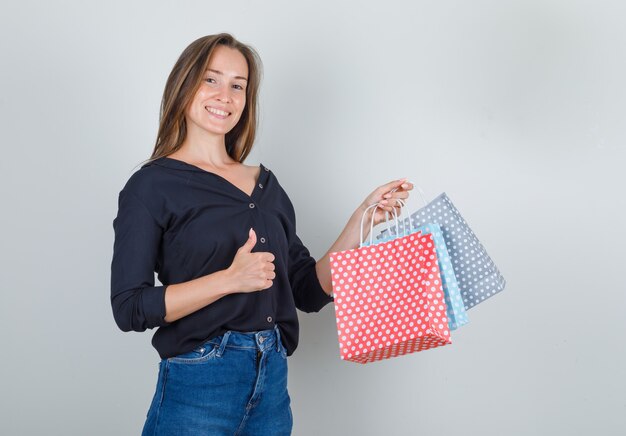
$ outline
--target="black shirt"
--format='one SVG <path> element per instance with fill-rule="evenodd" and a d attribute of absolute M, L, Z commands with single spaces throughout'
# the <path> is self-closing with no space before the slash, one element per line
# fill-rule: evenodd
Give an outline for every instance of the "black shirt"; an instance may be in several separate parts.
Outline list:
<path fill-rule="evenodd" d="M 151 342 L 163 359 L 187 352 L 206 341 L 229 330 L 250 331 L 270 329 L 278 324 L 288 356 L 293 353 L 298 344 L 299 328 L 296 308 L 306 312 L 316 312 L 333 300 L 322 289 L 316 274 L 315 261 L 296 234 L 295 213 L 292 203 L 272 172 L 262 164 L 259 177 L 251 197 L 220 176 L 176 159 L 162 157 L 145 164 L 131 176 L 119 194 L 117 215 L 113 222 L 115 236 L 111 269 L 111 303 L 116 324 L 124 331 L 144 331 L 148 328 L 158 327 Z M 188 281 L 229 267 L 239 247 L 245 243 L 251 226 L 256 231 L 257 243 L 253 251 L 273 252 L 276 277 L 271 288 L 257 292 L 229 294 L 197 311 L 171 323 L 164 321 L 165 311 L 164 295 L 167 285 Z M 154 271 L 163 285 L 155 286 Z"/>

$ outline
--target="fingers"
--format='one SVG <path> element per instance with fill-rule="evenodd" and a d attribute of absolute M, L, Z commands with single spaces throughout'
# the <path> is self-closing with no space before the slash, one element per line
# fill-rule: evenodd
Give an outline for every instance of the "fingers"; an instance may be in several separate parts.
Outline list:
<path fill-rule="evenodd" d="M 390 212 L 396 211 L 396 213 L 399 213 L 402 207 L 406 205 L 405 201 L 408 197 L 408 193 L 395 195 L 394 195 L 385 200 L 380 201 L 382 211 Z"/>
<path fill-rule="evenodd" d="M 265 264 L 263 268 L 264 271 L 267 279 L 272 280 L 276 277 L 275 270 L 275 266 L 273 262 L 275 258 L 273 254 L 271 253 L 262 253 L 266 256 L 264 256 Z"/>
<path fill-rule="evenodd" d="M 382 194 L 382 199 L 380 202 L 383 207 L 385 211 L 392 211 L 393 208 L 399 208 L 403 205 L 396 200 L 405 200 L 409 198 L 409 191 L 413 189 L 414 185 L 410 182 L 405 179 L 400 179 L 400 180 L 392 182 L 382 186 L 381 188 L 390 186 L 394 186 L 392 189 Z"/>
<path fill-rule="evenodd" d="M 270 262 L 266 262 L 264 266 L 264 269 L 267 271 L 275 271 L 275 267 L 274 263 Z"/>
<path fill-rule="evenodd" d="M 392 213 L 394 209 L 397 211 L 395 212 L 399 214 L 401 206 L 397 205 L 399 206 L 383 206 L 382 209 L 384 211 Z"/>
<path fill-rule="evenodd" d="M 390 200 L 391 204 L 396 199 L 405 199 L 409 197 L 409 192 L 405 191 L 396 191 L 392 193 L 387 193 L 383 195 L 383 199 Z"/>
<path fill-rule="evenodd" d="M 275 257 L 272 253 L 268 252 L 263 252 L 259 253 L 253 253 L 258 255 L 259 259 L 262 263 L 260 272 L 263 283 L 260 289 L 266 289 L 272 286 L 273 281 L 276 277 L 274 261 Z"/>
<path fill-rule="evenodd" d="M 387 183 L 379 187 L 378 190 L 382 192 L 382 193 L 386 193 L 394 189 L 395 188 L 396 189 L 400 188 L 403 184 L 408 183 L 406 178 L 402 178 L 404 179 L 395 180 Z"/>
<path fill-rule="evenodd" d="M 405 178 L 403 179 L 395 180 L 379 187 L 376 191 L 378 191 L 380 196 L 383 200 L 393 198 L 408 198 L 408 191 L 412 190 L 414 185 Z"/>
<path fill-rule="evenodd" d="M 275 268 L 274 264 L 270 262 L 266 262 L 266 264 L 263 269 L 262 274 L 263 284 L 260 289 L 267 289 L 271 287 L 273 283 L 273 281 L 276 277 Z"/>
<path fill-rule="evenodd" d="M 239 248 L 238 252 L 243 252 L 250 253 L 256 244 L 257 240 L 256 234 L 253 229 L 254 228 L 250 228 L 248 240 L 244 243 L 244 245 Z"/>
<path fill-rule="evenodd" d="M 394 208 L 398 208 L 402 207 L 402 202 L 397 200 L 401 200 L 406 201 L 409 197 L 409 192 L 403 191 L 396 191 L 392 193 L 387 193 L 383 195 L 383 199 L 379 202 L 384 210 L 390 211 Z"/>

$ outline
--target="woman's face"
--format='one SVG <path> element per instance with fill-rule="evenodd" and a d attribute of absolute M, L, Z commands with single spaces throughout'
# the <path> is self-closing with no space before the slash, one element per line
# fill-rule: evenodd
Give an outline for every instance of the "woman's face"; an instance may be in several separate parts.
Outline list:
<path fill-rule="evenodd" d="M 209 61 L 208 67 L 204 74 L 201 84 L 186 112 L 187 125 L 190 130 L 198 128 L 216 135 L 224 135 L 232 129 L 238 122 L 245 107 L 248 70 L 246 59 L 238 50 L 219 44 L 214 50 Z"/>

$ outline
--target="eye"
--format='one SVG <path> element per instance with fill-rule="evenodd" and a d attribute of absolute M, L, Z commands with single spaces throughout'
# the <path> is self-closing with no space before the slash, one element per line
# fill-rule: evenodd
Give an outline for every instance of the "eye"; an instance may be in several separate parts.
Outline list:
<path fill-rule="evenodd" d="M 209 83 L 213 83 L 210 81 L 214 81 L 215 83 L 215 79 L 211 77 L 207 78 L 204 80 Z"/>
<path fill-rule="evenodd" d="M 233 86 L 233 87 L 239 90 L 243 90 L 244 89 L 243 86 L 236 84 L 234 85 Z"/>

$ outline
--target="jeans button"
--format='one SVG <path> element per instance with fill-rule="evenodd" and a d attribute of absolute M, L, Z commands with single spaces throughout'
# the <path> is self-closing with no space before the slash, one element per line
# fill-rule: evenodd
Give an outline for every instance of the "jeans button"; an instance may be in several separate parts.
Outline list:
<path fill-rule="evenodd" d="M 265 337 L 261 336 L 260 338 L 259 336 L 259 343 L 261 343 L 261 344 L 265 341 Z"/>

